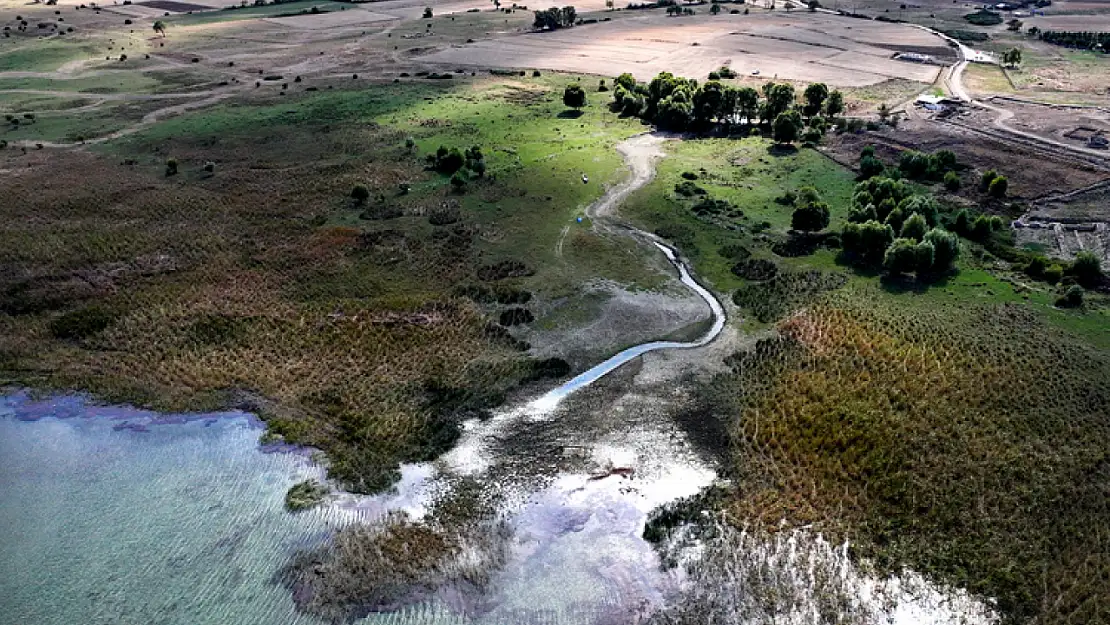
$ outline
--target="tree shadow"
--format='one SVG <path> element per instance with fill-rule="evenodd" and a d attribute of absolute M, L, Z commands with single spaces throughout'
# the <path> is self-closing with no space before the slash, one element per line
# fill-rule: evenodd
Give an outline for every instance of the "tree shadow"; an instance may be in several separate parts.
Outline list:
<path fill-rule="evenodd" d="M 794 144 L 782 144 L 774 143 L 767 148 L 767 154 L 776 157 L 780 157 L 793 156 L 797 154 L 799 150 Z"/>
<path fill-rule="evenodd" d="M 583 114 L 582 110 L 573 110 L 569 109 L 558 113 L 557 117 L 561 119 L 576 119 L 580 118 Z"/>
<path fill-rule="evenodd" d="M 947 286 L 953 274 L 948 273 L 940 275 L 931 275 L 918 278 L 905 275 L 893 276 L 885 274 L 880 277 L 881 288 L 888 293 L 899 295 L 908 293 L 923 294 L 933 288 Z"/>

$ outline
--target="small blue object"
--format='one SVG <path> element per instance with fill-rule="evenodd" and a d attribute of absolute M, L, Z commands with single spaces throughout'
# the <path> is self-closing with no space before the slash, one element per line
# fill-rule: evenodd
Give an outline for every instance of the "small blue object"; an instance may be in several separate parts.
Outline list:
<path fill-rule="evenodd" d="M 582 217 L 577 217 L 577 222 L 580 223 L 584 220 L 583 219 Z"/>

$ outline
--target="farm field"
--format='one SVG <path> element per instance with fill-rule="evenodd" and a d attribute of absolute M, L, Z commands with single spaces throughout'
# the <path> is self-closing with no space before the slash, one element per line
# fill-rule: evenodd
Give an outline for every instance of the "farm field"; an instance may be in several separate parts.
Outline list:
<path fill-rule="evenodd" d="M 1110 203 L 1108 56 L 1052 46 L 1022 32 L 968 23 L 971 3 L 866 1 L 818 7 L 698 2 L 635 8 L 605 2 L 508 4 L 474 0 L 309 1 L 147 0 L 100 6 L 0 0 L 0 236 L 0 449 L 0 473 L 22 476 L 20 498 L 0 501 L 12 538 L 34 522 L 36 541 L 0 553 L 19 616 L 61 625 L 76 611 L 121 624 L 218 625 L 231 616 L 245 625 L 563 623 L 570 625 L 835 622 L 988 625 L 1098 623 L 1110 599 L 1110 467 Z M 82 521 L 63 540 L 77 567 L 40 546 L 53 544 L 51 479 L 82 490 Z M 1023 26 L 1100 24 L 1103 3 L 1059 1 Z M 117 519 L 123 509 L 144 540 L 85 540 L 89 519 Z M 1018 48 L 1021 62 L 961 64 L 980 50 L 999 57 Z M 44 594 L 39 569 L 66 582 Z M 158 482 L 136 488 L 156 463 Z M 119 503 L 143 497 L 156 511 Z"/>
<path fill-rule="evenodd" d="M 611 24 L 592 25 L 563 33 L 522 34 L 463 45 L 426 56 L 424 60 L 441 63 L 484 66 L 531 67 L 571 72 L 589 72 L 603 63 L 612 75 L 627 72 L 643 80 L 678 66 L 684 76 L 699 77 L 727 65 L 743 76 L 811 82 L 824 82 L 838 86 L 865 86 L 896 78 L 932 83 L 938 72 L 936 67 L 893 60 L 897 50 L 934 50 L 944 55 L 948 52 L 942 41 L 922 31 L 892 24 L 869 29 L 865 36 L 842 19 L 813 15 L 723 15 L 706 18 L 625 18 Z"/>

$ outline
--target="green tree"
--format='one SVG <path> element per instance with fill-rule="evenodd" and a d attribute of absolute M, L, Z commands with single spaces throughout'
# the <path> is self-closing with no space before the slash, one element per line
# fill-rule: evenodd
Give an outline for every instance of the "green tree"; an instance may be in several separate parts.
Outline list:
<path fill-rule="evenodd" d="M 710 8 L 710 14 L 716 16 L 721 12 L 721 6 L 717 2 L 713 2 Z"/>
<path fill-rule="evenodd" d="M 965 209 L 961 209 L 956 213 L 952 227 L 954 232 L 964 236 L 968 236 L 970 232 L 970 217 L 968 211 Z"/>
<path fill-rule="evenodd" d="M 563 102 L 565 106 L 579 110 L 586 105 L 586 92 L 579 84 L 575 83 L 565 87 L 563 98 Z"/>
<path fill-rule="evenodd" d="M 794 142 L 798 137 L 803 125 L 800 114 L 795 110 L 789 110 L 778 115 L 775 119 L 773 127 L 773 138 L 776 143 L 784 144 Z"/>
<path fill-rule="evenodd" d="M 900 230 L 900 238 L 911 239 L 918 242 L 922 241 L 928 229 L 928 224 L 925 218 L 918 213 L 914 212 L 904 221 Z"/>
<path fill-rule="evenodd" d="M 980 189 L 985 192 L 989 189 L 991 183 L 994 179 L 998 177 L 998 173 L 994 169 L 989 169 L 982 174 L 980 181 Z"/>
<path fill-rule="evenodd" d="M 423 18 L 426 19 L 431 19 L 433 16 L 433 12 L 432 8 L 428 7 L 426 7 L 423 12 Z"/>
<path fill-rule="evenodd" d="M 830 211 L 827 203 L 820 201 L 811 201 L 798 206 L 794 211 L 792 215 L 792 228 L 795 230 L 809 232 L 816 232 L 828 227 L 830 220 Z"/>
<path fill-rule="evenodd" d="M 988 193 L 991 197 L 1000 198 L 1006 197 L 1008 186 L 1008 179 L 1004 176 L 996 176 L 990 183 L 988 189 Z"/>
<path fill-rule="evenodd" d="M 350 194 L 350 197 L 360 204 L 366 202 L 370 196 L 370 191 L 365 185 L 359 184 L 354 186 Z"/>
<path fill-rule="evenodd" d="M 460 169 L 453 174 L 450 180 L 450 182 L 456 191 L 461 192 L 464 190 L 467 184 L 467 179 L 466 170 Z"/>
<path fill-rule="evenodd" d="M 1061 297 L 1057 298 L 1055 303 L 1057 307 L 1066 308 L 1077 308 L 1083 305 L 1084 289 L 1078 285 L 1071 285 Z"/>
<path fill-rule="evenodd" d="M 838 90 L 833 90 L 829 95 L 826 104 L 826 114 L 830 117 L 835 117 L 844 111 L 844 103 L 843 94 Z"/>
<path fill-rule="evenodd" d="M 861 157 L 860 164 L 860 179 L 865 180 L 883 174 L 885 167 L 881 160 L 872 155 Z"/>
<path fill-rule="evenodd" d="M 614 84 L 618 87 L 623 87 L 626 91 L 631 92 L 635 91 L 637 84 L 636 78 L 629 73 L 623 73 L 614 80 Z"/>
<path fill-rule="evenodd" d="M 1023 55 L 1021 49 L 1015 47 L 1003 52 L 1002 59 L 1004 64 L 1009 67 L 1016 67 L 1021 64 Z"/>
<path fill-rule="evenodd" d="M 153 25 L 153 30 L 164 38 L 166 35 L 166 26 L 163 20 L 156 20 Z"/>
<path fill-rule="evenodd" d="M 167 177 L 176 175 L 178 172 L 178 162 L 175 158 L 171 158 L 167 160 L 165 170 L 165 174 Z"/>
<path fill-rule="evenodd" d="M 1081 251 L 1076 255 L 1076 259 L 1071 265 L 1069 273 L 1075 276 L 1076 280 L 1081 284 L 1088 287 L 1092 287 L 1096 286 L 1101 282 L 1103 275 L 1099 257 L 1090 251 Z"/>
<path fill-rule="evenodd" d="M 914 272 L 921 273 L 929 271 L 933 265 L 934 255 L 933 246 L 929 243 L 919 243 L 911 239 L 899 238 L 894 241 L 886 250 L 883 257 L 883 268 L 893 275 L 897 275 Z"/>
<path fill-rule="evenodd" d="M 944 176 L 943 182 L 946 189 L 951 192 L 955 192 L 959 190 L 961 186 L 961 181 L 959 175 L 954 171 L 947 171 Z"/>
<path fill-rule="evenodd" d="M 893 229 L 888 225 L 882 224 L 874 220 L 861 223 L 847 223 L 843 229 L 841 236 L 843 251 L 855 262 L 866 265 L 875 265 L 882 261 L 885 251 L 895 238 Z"/>
<path fill-rule="evenodd" d="M 812 83 L 805 90 L 803 96 L 805 103 L 803 111 L 808 118 L 817 115 L 821 112 L 826 99 L 829 97 L 829 91 L 827 86 L 822 83 Z"/>
<path fill-rule="evenodd" d="M 772 120 L 777 120 L 778 116 L 787 111 L 794 105 L 795 99 L 795 92 L 793 86 L 788 84 L 778 84 L 771 82 L 764 85 L 763 90 L 767 108 L 765 119 Z"/>
<path fill-rule="evenodd" d="M 924 237 L 924 241 L 932 245 L 934 251 L 932 271 L 936 273 L 946 273 L 952 269 L 959 254 L 959 240 L 956 235 L 941 228 L 932 228 Z"/>
<path fill-rule="evenodd" d="M 759 94 L 754 88 L 748 87 L 742 87 L 736 90 L 736 112 L 750 124 L 754 121 L 759 113 Z"/>
<path fill-rule="evenodd" d="M 693 114 L 696 121 L 703 126 L 716 119 L 724 116 L 724 108 L 726 89 L 720 82 L 710 81 L 701 87 L 695 92 L 693 100 Z"/>

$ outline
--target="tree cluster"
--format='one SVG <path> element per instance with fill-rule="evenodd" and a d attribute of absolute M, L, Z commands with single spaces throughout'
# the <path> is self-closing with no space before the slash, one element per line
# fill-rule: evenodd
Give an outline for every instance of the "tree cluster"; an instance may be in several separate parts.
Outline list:
<path fill-rule="evenodd" d="M 664 71 L 647 84 L 639 83 L 629 74 L 623 74 L 615 80 L 614 98 L 610 109 L 625 115 L 643 118 L 666 130 L 706 130 L 715 125 L 728 127 L 741 124 L 770 126 L 777 141 L 784 143 L 793 142 L 800 137 L 804 128 L 804 117 L 810 119 L 810 128 L 816 130 L 818 139 L 826 125 L 822 114 L 832 117 L 843 112 L 843 96 L 837 91 L 830 92 L 824 84 L 814 84 L 805 90 L 802 107 L 798 105 L 797 96 L 792 85 L 769 82 L 759 91 L 750 87 L 732 87 L 713 79 L 701 85 L 697 80 L 683 78 Z"/>
<path fill-rule="evenodd" d="M 577 20 L 577 15 L 575 7 L 571 6 L 566 6 L 561 8 L 554 7 L 543 10 L 538 10 L 534 12 L 535 17 L 533 25 L 533 28 L 537 30 L 556 30 L 562 28 L 568 28 L 574 26 Z"/>
<path fill-rule="evenodd" d="M 486 172 L 486 164 L 480 146 L 473 146 L 464 150 L 440 146 L 435 154 L 427 154 L 428 167 L 443 174 L 451 175 L 451 184 L 457 189 L 461 190 L 472 177 L 483 178 Z"/>
<path fill-rule="evenodd" d="M 1110 32 L 1088 32 L 1066 31 L 1039 31 L 1039 39 L 1052 44 L 1073 48 L 1101 51 L 1105 53 L 1110 53 Z"/>
<path fill-rule="evenodd" d="M 876 176 L 857 184 L 853 196 L 848 221 L 841 234 L 842 247 L 849 260 L 860 265 L 874 267 L 881 266 L 893 275 L 915 273 L 919 276 L 942 274 L 951 270 L 959 252 L 958 237 L 941 226 L 938 206 L 930 196 L 914 195 L 912 189 L 902 180 Z"/>

